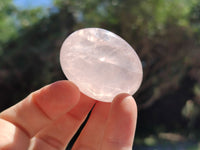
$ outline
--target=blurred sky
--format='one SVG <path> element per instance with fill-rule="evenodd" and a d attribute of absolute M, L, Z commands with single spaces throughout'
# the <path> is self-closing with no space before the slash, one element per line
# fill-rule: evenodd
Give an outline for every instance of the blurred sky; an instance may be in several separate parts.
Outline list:
<path fill-rule="evenodd" d="M 28 9 L 32 8 L 37 7 L 39 6 L 48 8 L 53 6 L 53 1 L 51 0 L 13 0 L 14 4 L 18 7 L 22 9 Z"/>

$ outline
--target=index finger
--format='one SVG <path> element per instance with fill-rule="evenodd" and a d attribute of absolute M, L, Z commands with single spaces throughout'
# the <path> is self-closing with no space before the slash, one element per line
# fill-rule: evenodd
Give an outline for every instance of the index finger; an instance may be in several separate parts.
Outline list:
<path fill-rule="evenodd" d="M 32 137 L 39 131 L 54 120 L 69 111 L 78 103 L 80 95 L 79 89 L 71 82 L 67 81 L 59 81 L 44 87 L 41 89 L 31 94 L 26 98 L 17 104 L 6 110 L 1 113 L 0 114 L 0 119 L 3 119 L 10 123 L 14 124 L 16 127 L 21 129 L 30 138 Z"/>

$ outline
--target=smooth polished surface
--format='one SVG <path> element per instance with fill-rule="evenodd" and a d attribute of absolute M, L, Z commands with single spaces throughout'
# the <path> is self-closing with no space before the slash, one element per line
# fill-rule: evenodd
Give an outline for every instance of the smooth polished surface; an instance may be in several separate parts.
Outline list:
<path fill-rule="evenodd" d="M 88 96 L 97 100 L 107 102 L 111 102 L 116 95 L 120 93 L 128 93 L 132 95 L 136 92 L 139 87 L 141 83 L 143 74 L 142 67 L 140 60 L 136 53 L 130 45 L 119 36 L 111 32 L 104 29 L 96 28 L 86 28 L 74 32 L 65 40 L 62 46 L 60 54 L 60 61 L 62 69 L 67 78 L 78 86 L 81 92 Z"/>

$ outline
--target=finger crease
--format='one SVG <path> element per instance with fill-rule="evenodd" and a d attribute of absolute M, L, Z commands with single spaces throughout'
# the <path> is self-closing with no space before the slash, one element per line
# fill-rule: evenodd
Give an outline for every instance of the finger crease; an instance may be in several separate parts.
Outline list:
<path fill-rule="evenodd" d="M 45 136 L 43 137 L 39 137 L 39 139 L 43 141 L 43 142 L 56 149 L 58 150 L 62 149 L 60 148 L 63 147 L 63 143 L 57 139 L 49 136 Z"/>
<path fill-rule="evenodd" d="M 4 120 L 12 124 L 19 129 L 24 133 L 25 133 L 25 135 L 29 138 L 31 138 L 31 136 L 27 130 L 22 126 L 15 122 L 13 122 L 8 119 L 2 118 Z"/>
<path fill-rule="evenodd" d="M 46 112 L 42 109 L 38 103 L 33 100 L 32 101 L 33 103 L 38 109 L 47 119 L 52 120 L 52 118 L 50 118 Z M 31 98 L 29 99 L 32 99 L 32 95 Z"/>
<path fill-rule="evenodd" d="M 121 140 L 114 138 L 107 138 L 107 142 L 111 144 L 111 145 L 115 145 L 119 147 L 127 147 L 130 145 L 128 143 L 122 140 Z"/>

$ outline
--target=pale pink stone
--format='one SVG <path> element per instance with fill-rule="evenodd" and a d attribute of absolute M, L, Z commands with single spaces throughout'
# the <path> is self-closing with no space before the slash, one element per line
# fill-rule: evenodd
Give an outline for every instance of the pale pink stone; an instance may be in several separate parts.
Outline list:
<path fill-rule="evenodd" d="M 117 35 L 109 31 L 103 29 L 97 28 L 85 28 L 77 31 L 71 34 L 64 42 L 61 49 L 60 56 L 60 61 L 62 69 L 67 78 L 78 86 L 81 92 L 88 96 L 97 100 L 107 102 L 111 102 L 116 95 L 120 93 L 128 93 L 131 95 L 135 93 L 139 87 L 141 83 L 143 74 L 142 67 L 140 60 L 136 53 L 130 45 L 124 40 Z"/>

